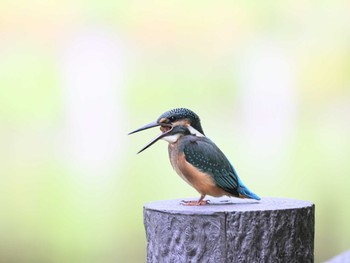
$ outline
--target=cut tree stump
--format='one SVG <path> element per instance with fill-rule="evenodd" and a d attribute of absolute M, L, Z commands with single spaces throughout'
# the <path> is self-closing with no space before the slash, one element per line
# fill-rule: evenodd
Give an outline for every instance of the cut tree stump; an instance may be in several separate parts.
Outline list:
<path fill-rule="evenodd" d="M 169 263 L 174 262 L 211 262 L 215 263 L 242 262 L 313 262 L 314 256 L 314 204 L 310 202 L 291 199 L 266 197 L 259 201 L 246 199 L 222 198 L 209 199 L 212 204 L 201 206 L 183 206 L 180 200 L 161 201 L 149 203 L 144 206 L 144 223 L 146 231 L 147 245 L 147 262 L 164 262 Z"/>

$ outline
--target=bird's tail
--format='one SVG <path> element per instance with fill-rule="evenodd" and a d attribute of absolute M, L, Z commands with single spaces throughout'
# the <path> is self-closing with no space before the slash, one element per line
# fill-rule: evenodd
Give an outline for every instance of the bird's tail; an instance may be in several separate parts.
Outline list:
<path fill-rule="evenodd" d="M 240 179 L 239 177 L 238 179 L 238 184 L 239 184 L 238 188 L 238 192 L 240 196 L 240 197 L 244 198 L 248 198 L 258 200 L 262 199 L 261 198 L 252 192 L 244 185 Z"/>

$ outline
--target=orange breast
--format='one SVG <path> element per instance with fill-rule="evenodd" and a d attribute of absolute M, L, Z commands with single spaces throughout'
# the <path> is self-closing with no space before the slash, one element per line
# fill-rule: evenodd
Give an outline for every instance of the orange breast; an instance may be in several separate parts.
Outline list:
<path fill-rule="evenodd" d="M 205 195 L 207 194 L 216 197 L 226 195 L 231 195 L 222 189 L 217 186 L 211 176 L 205 173 L 200 171 L 192 165 L 186 161 L 184 153 L 178 153 L 176 149 L 177 149 L 176 145 L 169 145 L 169 155 L 172 165 L 175 170 L 183 179 L 197 190 L 201 194 Z"/>

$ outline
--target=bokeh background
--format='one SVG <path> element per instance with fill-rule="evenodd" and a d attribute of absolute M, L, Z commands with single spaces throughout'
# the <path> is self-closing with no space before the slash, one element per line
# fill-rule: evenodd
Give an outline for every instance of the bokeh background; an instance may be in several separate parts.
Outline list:
<path fill-rule="evenodd" d="M 350 32 L 350 1 L 110 1 L 50 1 L 45 0 L 19 1 L 1 0 L 0 8 L 0 262 L 145 262 L 146 245 L 142 213 L 143 204 L 155 200 L 198 197 L 197 193 L 178 177 L 169 165 L 166 142 L 159 142 L 140 155 L 135 153 L 160 131 L 155 129 L 127 137 L 128 132 L 156 119 L 164 111 L 177 107 L 188 107 L 200 115 L 205 132 L 230 158 L 245 184 L 260 196 L 286 197 L 313 201 L 316 205 L 315 262 L 321 262 L 350 248 Z"/>

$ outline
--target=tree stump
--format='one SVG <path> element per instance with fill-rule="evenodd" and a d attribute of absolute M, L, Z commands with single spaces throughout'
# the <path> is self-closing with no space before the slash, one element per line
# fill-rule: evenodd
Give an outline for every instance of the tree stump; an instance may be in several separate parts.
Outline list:
<path fill-rule="evenodd" d="M 211 262 L 215 263 L 230 262 L 313 262 L 314 254 L 314 204 L 305 201 L 290 199 L 265 197 L 260 201 L 231 198 L 209 199 L 212 204 L 201 206 L 182 206 L 180 200 L 161 201 L 149 203 L 144 206 L 144 220 L 147 242 L 147 262 L 151 263 L 158 262 L 181 262 Z"/>

